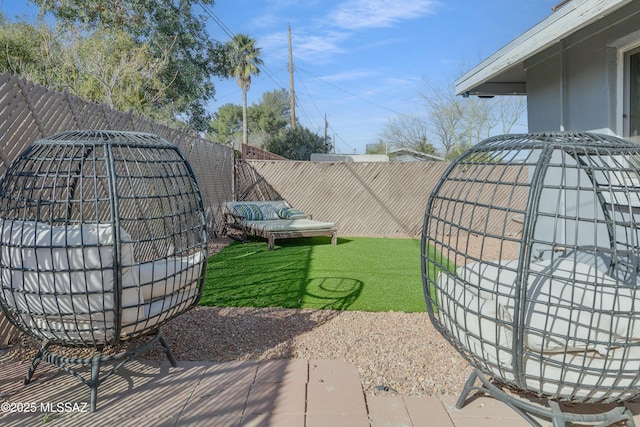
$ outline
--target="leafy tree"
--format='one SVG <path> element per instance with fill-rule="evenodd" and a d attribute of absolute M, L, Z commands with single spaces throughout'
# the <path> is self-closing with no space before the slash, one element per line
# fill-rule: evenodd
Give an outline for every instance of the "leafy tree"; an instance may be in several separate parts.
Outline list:
<path fill-rule="evenodd" d="M 212 132 L 212 139 L 216 142 L 226 145 L 233 145 L 234 141 L 236 141 L 241 134 L 242 128 L 242 110 L 241 106 L 229 103 L 227 103 L 220 107 L 216 113 L 214 113 L 214 119 L 211 124 Z"/>
<path fill-rule="evenodd" d="M 290 106 L 288 98 L 288 91 L 285 89 L 281 89 L 263 93 L 260 103 L 250 106 L 248 110 L 248 116 L 250 129 L 256 129 L 268 135 L 275 135 L 279 131 L 287 126 L 290 120 Z"/>
<path fill-rule="evenodd" d="M 367 144 L 366 149 L 366 154 L 386 154 L 387 152 L 387 147 L 385 143 L 380 141 L 374 144 Z"/>
<path fill-rule="evenodd" d="M 310 160 L 311 153 L 328 153 L 331 149 L 331 144 L 326 142 L 323 137 L 314 133 L 304 126 L 296 126 L 295 130 L 290 127 L 282 130 L 267 143 L 267 150 L 274 153 L 292 160 Z"/>
<path fill-rule="evenodd" d="M 110 107 L 125 111 L 129 109 L 153 115 L 158 100 L 165 97 L 165 90 L 160 75 L 166 63 L 155 60 L 150 51 L 149 45 L 138 43 L 128 34 L 122 31 L 100 28 L 87 39 L 77 37 L 76 44 L 67 55 L 69 56 L 68 67 L 79 70 L 77 82 L 69 82 L 76 93 L 84 98 L 106 103 Z M 150 95 L 145 97 L 144 93 Z"/>
<path fill-rule="evenodd" d="M 188 123 L 198 130 L 207 130 L 211 118 L 204 107 L 214 94 L 214 86 L 210 79 L 212 75 L 227 76 L 222 45 L 209 39 L 206 29 L 206 17 L 194 15 L 193 5 L 212 5 L 214 0 L 119 0 L 29 0 L 40 8 L 41 14 L 50 13 L 69 28 L 80 28 L 83 32 L 104 31 L 111 29 L 119 29 L 129 34 L 136 43 L 144 45 L 153 60 L 163 65 L 156 69 L 154 79 L 148 79 L 142 93 L 146 102 L 163 111 L 163 114 L 175 119 L 184 117 Z"/>
<path fill-rule="evenodd" d="M 257 75 L 260 71 L 259 66 L 263 63 L 260 57 L 261 49 L 255 46 L 255 39 L 251 38 L 245 34 L 237 34 L 227 43 L 228 51 L 228 57 L 231 68 L 230 76 L 235 78 L 242 91 L 243 125 L 243 133 L 242 144 L 248 144 L 247 92 L 250 88 L 252 75 Z"/>
<path fill-rule="evenodd" d="M 390 119 L 385 129 L 381 134 L 379 143 L 386 148 L 385 151 L 392 148 L 395 149 L 402 148 L 417 151 L 422 153 L 434 155 L 436 151 L 432 144 L 428 143 L 429 131 L 429 127 L 427 121 L 419 116 L 415 115 L 408 116 L 402 115 Z"/>
<path fill-rule="evenodd" d="M 16 23 L 9 22 L 0 14 L 0 64 L 0 69 L 28 79 L 46 86 L 51 86 L 51 82 L 56 81 L 60 73 L 61 62 L 59 53 L 61 49 L 58 36 L 41 20 L 35 25 L 20 22 Z"/>
<path fill-rule="evenodd" d="M 249 144 L 264 149 L 270 139 L 288 126 L 290 119 L 290 106 L 288 100 L 288 91 L 281 89 L 263 93 L 260 102 L 249 106 L 247 111 L 249 127 Z M 228 103 L 220 107 L 214 115 L 214 119 L 211 124 L 212 132 L 210 139 L 220 143 L 232 145 L 242 139 L 242 106 Z"/>
<path fill-rule="evenodd" d="M 153 58 L 148 44 L 136 42 L 131 35 L 121 30 L 100 28 L 88 34 L 59 26 L 50 28 L 41 21 L 36 26 L 22 22 L 12 23 L 3 20 L 0 24 L 0 70 L 7 71 L 56 90 L 68 90 L 73 94 L 92 101 L 105 103 L 111 107 L 124 111 L 132 109 L 137 112 L 167 121 L 171 116 L 158 108 L 151 95 L 162 96 L 164 87 L 158 74 L 166 64 Z"/>
<path fill-rule="evenodd" d="M 274 112 L 279 118 L 284 119 L 289 124 L 291 112 L 291 106 L 289 100 L 289 93 L 286 89 L 283 88 L 265 92 L 262 95 L 260 104 L 264 105 Z"/>

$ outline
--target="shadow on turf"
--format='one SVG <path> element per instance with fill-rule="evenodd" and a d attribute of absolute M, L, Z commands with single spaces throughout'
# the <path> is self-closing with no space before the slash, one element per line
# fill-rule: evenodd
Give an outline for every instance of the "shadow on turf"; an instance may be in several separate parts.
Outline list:
<path fill-rule="evenodd" d="M 265 241 L 252 239 L 245 243 L 234 243 L 221 253 L 214 256 L 209 263 L 207 277 L 200 304 L 205 306 L 250 307 L 263 308 L 270 307 L 293 308 L 310 307 L 318 309 L 346 310 L 359 298 L 364 285 L 362 281 L 348 277 L 327 277 L 317 278 L 309 277 L 309 269 L 313 246 L 330 244 L 330 240 L 321 236 L 309 238 L 283 239 L 274 251 L 268 251 Z M 340 238 L 337 243 L 342 245 L 351 243 L 352 239 Z"/>

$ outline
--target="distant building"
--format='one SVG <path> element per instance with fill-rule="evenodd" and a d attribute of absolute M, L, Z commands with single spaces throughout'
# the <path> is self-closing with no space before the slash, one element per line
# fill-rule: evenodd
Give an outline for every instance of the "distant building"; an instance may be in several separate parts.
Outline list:
<path fill-rule="evenodd" d="M 319 153 L 313 153 L 310 157 L 310 161 L 315 162 L 389 162 L 389 156 L 382 154 L 366 154 L 362 155 L 356 154 L 341 154 Z"/>
<path fill-rule="evenodd" d="M 444 161 L 444 159 L 440 157 L 433 155 L 428 154 L 413 150 L 402 148 L 404 149 L 398 149 L 392 150 L 388 152 L 388 156 L 390 161 L 400 162 L 419 161 Z"/>

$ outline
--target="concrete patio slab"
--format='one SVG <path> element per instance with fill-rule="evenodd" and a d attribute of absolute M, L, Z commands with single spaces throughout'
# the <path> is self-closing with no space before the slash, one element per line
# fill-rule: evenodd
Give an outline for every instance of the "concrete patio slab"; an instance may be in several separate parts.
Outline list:
<path fill-rule="evenodd" d="M 128 427 L 162 426 L 277 427 L 525 427 L 530 425 L 508 406 L 490 397 L 471 398 L 461 410 L 454 408 L 458 396 L 428 397 L 377 396 L 363 394 L 357 367 L 340 360 L 304 360 L 288 359 L 271 361 L 239 361 L 220 363 L 182 361 L 176 369 L 165 363 L 137 360 L 128 363 L 99 386 L 96 413 L 89 413 L 89 388 L 74 377 L 44 364 L 39 367 L 33 385 L 23 386 L 22 381 L 29 365 L 24 363 L 11 363 L 0 366 L 0 425 L 15 427 L 42 425 L 57 427 L 84 427 L 88 425 Z M 640 426 L 640 403 L 631 403 L 630 407 L 635 416 L 635 422 Z M 542 427 L 551 426 L 551 422 L 540 420 Z"/>
<path fill-rule="evenodd" d="M 411 419 L 401 396 L 366 396 L 368 410 L 371 421 L 372 427 L 395 426 L 407 426 L 411 425 Z"/>
<path fill-rule="evenodd" d="M 524 427 L 531 426 L 523 418 L 505 404 L 495 399 L 488 397 L 481 397 L 469 402 L 460 409 L 454 408 L 458 398 L 457 396 L 444 396 L 441 399 L 445 409 L 456 427 Z"/>
<path fill-rule="evenodd" d="M 453 427 L 454 425 L 450 415 L 447 411 L 441 399 L 433 396 L 429 397 L 428 396 L 422 397 L 412 396 L 414 397 L 403 397 L 403 400 L 412 423 L 417 426 L 423 420 L 427 420 L 434 425 L 445 427 Z"/>

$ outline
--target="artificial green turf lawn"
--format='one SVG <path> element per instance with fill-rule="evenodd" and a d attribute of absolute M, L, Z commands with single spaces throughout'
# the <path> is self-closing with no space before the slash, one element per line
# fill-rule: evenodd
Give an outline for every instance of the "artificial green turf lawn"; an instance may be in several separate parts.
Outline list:
<path fill-rule="evenodd" d="M 333 309 L 342 310 L 419 312 L 426 310 L 421 274 L 420 257 L 420 241 L 413 239 L 363 238 L 339 238 L 337 246 L 331 245 L 326 237 L 279 240 L 275 251 L 268 251 L 265 241 L 248 242 L 243 244 L 235 242 L 209 258 L 201 305 Z"/>

